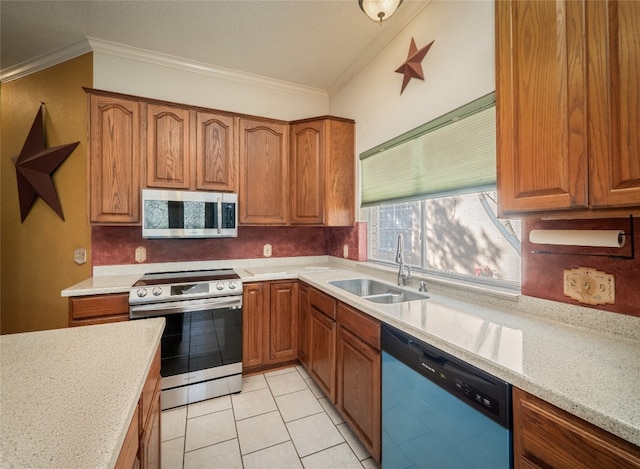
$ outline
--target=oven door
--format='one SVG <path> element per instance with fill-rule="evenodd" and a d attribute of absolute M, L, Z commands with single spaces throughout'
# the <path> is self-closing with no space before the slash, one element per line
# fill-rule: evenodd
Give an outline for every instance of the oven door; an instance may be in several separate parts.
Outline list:
<path fill-rule="evenodd" d="M 161 316 L 165 318 L 166 324 L 161 340 L 161 385 L 162 393 L 161 402 L 162 410 L 241 391 L 242 373 L 242 296 L 217 298 L 131 306 L 129 315 L 133 319 L 144 317 Z"/>

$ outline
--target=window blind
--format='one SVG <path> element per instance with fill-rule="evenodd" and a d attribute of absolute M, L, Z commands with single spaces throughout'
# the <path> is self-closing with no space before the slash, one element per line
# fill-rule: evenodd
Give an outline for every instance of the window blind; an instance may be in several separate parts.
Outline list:
<path fill-rule="evenodd" d="M 360 155 L 362 173 L 361 206 L 369 206 L 392 202 L 413 200 L 419 198 L 439 196 L 494 187 L 496 183 L 496 144 L 495 93 L 490 94 Z"/>

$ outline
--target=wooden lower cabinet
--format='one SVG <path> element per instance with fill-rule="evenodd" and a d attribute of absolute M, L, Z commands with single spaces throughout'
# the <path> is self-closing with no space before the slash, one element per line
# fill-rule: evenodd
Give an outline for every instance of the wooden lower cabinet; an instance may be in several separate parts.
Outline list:
<path fill-rule="evenodd" d="M 298 306 L 299 314 L 298 323 L 299 327 L 298 334 L 298 358 L 302 365 L 308 368 L 309 366 L 309 338 L 310 316 L 308 300 L 308 286 L 300 281 L 299 286 L 299 308 Z"/>
<path fill-rule="evenodd" d="M 243 284 L 243 343 L 242 348 L 243 368 L 244 372 L 259 368 L 263 362 L 263 353 L 264 349 L 263 342 L 264 335 L 265 297 L 265 290 L 266 282 L 259 282 L 255 283 L 247 283 Z"/>
<path fill-rule="evenodd" d="M 337 356 L 337 399 L 336 406 L 347 422 L 376 461 L 380 462 L 381 450 L 381 362 L 380 339 L 380 322 L 365 315 L 345 305 L 338 303 Z"/>
<path fill-rule="evenodd" d="M 513 392 L 513 410 L 514 468 L 552 468 L 556 469 L 571 468 L 640 468 L 640 448 L 540 399 L 514 387 Z"/>
<path fill-rule="evenodd" d="M 336 368 L 336 300 L 314 288 L 309 288 L 308 295 L 310 315 L 309 322 L 309 373 L 326 396 L 334 403 L 336 402 L 336 388 L 335 384 Z"/>
<path fill-rule="evenodd" d="M 300 316 L 300 343 L 299 358 L 317 385 L 332 402 L 359 439 L 376 461 L 381 461 L 381 355 L 380 322 L 357 310 L 336 300 L 312 287 L 301 284 L 300 291 L 307 294 L 301 293 Z"/>
<path fill-rule="evenodd" d="M 133 468 L 152 469 L 160 468 L 161 462 L 161 421 L 160 388 L 161 379 L 160 372 L 160 347 L 156 352 L 135 411 L 128 430 L 119 456 L 115 465 L 116 469 L 129 469 Z"/>
<path fill-rule="evenodd" d="M 335 403 L 335 376 L 336 356 L 335 352 L 336 330 L 336 322 L 322 313 L 316 310 L 312 310 L 310 318 L 310 366 L 309 371 L 319 387 L 332 402 Z"/>
<path fill-rule="evenodd" d="M 129 295 L 126 293 L 119 294 L 95 295 L 70 297 L 68 302 L 69 322 L 69 326 L 74 326 L 98 324 L 129 320 Z"/>
<path fill-rule="evenodd" d="M 274 281 L 249 283 L 243 284 L 243 372 L 252 372 L 290 362 L 296 362 L 298 355 L 298 281 Z"/>
<path fill-rule="evenodd" d="M 279 363 L 285 361 L 296 360 L 298 355 L 298 281 L 288 281 L 286 282 L 270 282 L 270 290 L 268 324 L 269 348 L 266 357 L 266 363 Z"/>
<path fill-rule="evenodd" d="M 138 468 L 140 463 L 138 455 L 139 443 L 139 405 L 135 411 L 134 415 L 127 431 L 124 442 L 117 460 L 115 466 L 116 469 L 123 469 Z"/>

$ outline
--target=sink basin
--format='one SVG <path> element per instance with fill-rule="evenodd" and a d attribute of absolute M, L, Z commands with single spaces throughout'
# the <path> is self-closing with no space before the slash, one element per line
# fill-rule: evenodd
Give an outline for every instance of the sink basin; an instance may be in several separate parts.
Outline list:
<path fill-rule="evenodd" d="M 386 304 L 396 303 L 426 299 L 430 297 L 424 293 L 406 291 L 389 284 L 370 279 L 349 279 L 347 280 L 339 280 L 328 282 L 332 285 L 372 302 Z"/>

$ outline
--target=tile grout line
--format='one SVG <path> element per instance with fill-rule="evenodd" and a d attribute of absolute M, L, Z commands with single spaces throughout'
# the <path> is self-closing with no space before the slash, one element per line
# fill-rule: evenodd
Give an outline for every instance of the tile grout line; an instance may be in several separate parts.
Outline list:
<path fill-rule="evenodd" d="M 320 403 L 320 399 L 325 399 L 328 407 L 337 412 L 336 408 L 324 393 L 320 392 L 320 397 L 316 394 L 303 374 L 297 366 L 292 366 L 289 371 L 281 371 L 268 377 L 275 377 L 296 372 L 298 377 L 305 383 L 305 389 L 301 389 L 284 393 L 276 396 L 270 384 L 266 372 L 256 376 L 262 376 L 277 409 L 247 417 L 236 421 L 236 409 L 234 404 L 233 395 L 229 395 L 230 407 L 235 429 L 235 437 L 199 448 L 194 449 L 188 452 L 197 451 L 207 447 L 235 440 L 240 456 L 240 463 L 245 466 L 244 457 L 271 448 L 290 442 L 300 463 L 304 467 L 299 451 L 295 444 L 287 424 L 301 420 L 316 415 L 325 414 L 341 437 L 343 441 L 306 455 L 306 458 L 345 444 L 362 468 L 365 462 L 373 457 L 366 451 L 362 460 L 338 426 L 344 425 L 347 431 L 352 431 L 344 419 L 338 423 L 333 420 L 327 409 Z M 277 412 L 287 432 L 288 440 L 283 441 L 242 455 L 238 428 L 238 422 L 251 418 L 272 413 Z M 281 409 L 276 398 L 304 391 L 311 392 L 315 400 L 320 407 L 320 411 L 285 422 Z M 221 409 L 192 417 L 189 417 L 189 405 L 187 405 L 184 427 L 184 435 L 181 467 L 184 468 L 186 452 L 187 429 L 189 419 L 217 413 L 228 409 Z M 247 394 L 265 389 L 266 388 L 258 388 L 247 392 Z M 176 437 L 162 442 L 172 441 L 181 437 Z"/>

